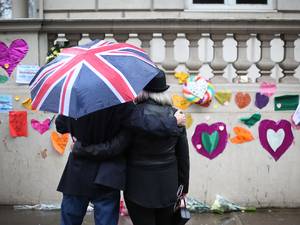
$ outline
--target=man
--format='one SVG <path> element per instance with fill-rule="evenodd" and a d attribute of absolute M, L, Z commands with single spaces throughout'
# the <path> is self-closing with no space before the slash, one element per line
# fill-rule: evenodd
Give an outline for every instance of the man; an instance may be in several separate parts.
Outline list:
<path fill-rule="evenodd" d="M 120 190 L 124 189 L 125 181 L 125 160 L 122 154 L 112 159 L 101 162 L 88 158 L 77 156 L 71 152 L 69 157 L 57 190 L 63 193 L 63 198 L 61 206 L 61 225 L 81 225 L 90 201 L 94 206 L 94 217 L 96 225 L 117 225 L 118 221 L 119 210 Z M 63 133 L 69 132 L 73 138 L 81 142 L 83 146 L 103 143 L 103 148 L 108 150 L 125 148 L 127 136 L 125 132 L 120 132 L 123 124 L 130 115 L 135 106 L 133 103 L 125 103 L 89 114 L 78 119 L 69 118 L 61 115 L 56 118 L 56 128 L 58 132 Z M 173 117 L 172 123 L 166 124 L 162 118 L 156 118 L 157 124 L 153 123 L 149 124 L 148 130 L 155 130 L 155 125 L 163 123 L 166 130 L 159 131 L 162 135 L 166 132 L 176 135 L 179 131 L 176 118 Z M 186 118 L 178 111 L 176 115 L 180 123 L 184 123 Z"/>

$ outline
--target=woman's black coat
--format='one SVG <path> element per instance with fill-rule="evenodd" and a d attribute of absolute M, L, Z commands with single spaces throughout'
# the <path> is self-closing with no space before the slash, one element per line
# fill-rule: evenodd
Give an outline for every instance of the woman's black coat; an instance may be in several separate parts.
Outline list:
<path fill-rule="evenodd" d="M 145 207 L 152 208 L 158 208 L 170 206 L 175 203 L 177 187 L 181 184 L 185 186 L 183 192 L 188 193 L 189 177 L 189 157 L 188 146 L 185 129 L 173 128 L 173 133 L 161 132 L 168 129 L 165 125 L 170 124 L 170 121 L 175 111 L 171 106 L 162 106 L 149 99 L 148 101 L 137 105 L 125 125 L 130 129 L 131 137 L 131 142 L 126 151 L 127 165 L 127 172 L 125 196 L 132 201 Z M 121 142 L 117 143 L 113 141 L 104 144 L 82 147 L 80 143 L 76 141 L 73 151 L 77 154 L 88 157 L 91 156 L 95 159 L 99 160 L 117 155 L 123 150 L 120 147 Z M 154 125 L 155 129 L 150 130 L 146 129 Z M 114 147 L 107 150 L 105 145 Z M 123 131 L 118 135 L 122 138 L 122 132 L 127 133 Z M 154 130 L 161 131 L 155 134 Z"/>
<path fill-rule="evenodd" d="M 78 119 L 74 119 L 59 115 L 56 120 L 56 128 L 59 133 L 69 133 L 80 142 L 82 146 L 96 145 L 97 144 L 108 152 L 112 152 L 124 150 L 129 139 L 127 132 L 120 132 L 122 127 L 131 116 L 131 114 L 135 107 L 134 103 L 127 103 L 92 113 Z M 94 197 L 102 193 L 107 187 L 117 189 L 124 189 L 125 181 L 125 173 L 126 163 L 123 154 L 117 153 L 117 156 L 103 161 L 95 160 L 85 157 L 81 157 L 71 152 L 69 158 L 58 186 L 58 191 L 71 195 L 79 195 L 83 196 Z M 172 114 L 172 118 L 168 119 L 157 120 L 156 123 L 149 123 L 147 127 L 141 127 L 137 129 L 153 130 L 154 133 L 162 134 L 166 133 L 175 134 L 180 131 L 177 127 L 176 120 Z M 107 143 L 102 145 L 100 143 Z M 166 122 L 165 124 L 159 124 Z M 104 159 L 106 154 L 104 154 Z"/>

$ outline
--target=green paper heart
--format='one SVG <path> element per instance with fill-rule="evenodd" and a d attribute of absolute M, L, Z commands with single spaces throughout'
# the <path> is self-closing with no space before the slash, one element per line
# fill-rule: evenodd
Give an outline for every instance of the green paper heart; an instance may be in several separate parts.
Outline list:
<path fill-rule="evenodd" d="M 0 83 L 4 83 L 8 81 L 8 77 L 6 76 L 0 75 Z"/>
<path fill-rule="evenodd" d="M 240 121 L 247 125 L 249 127 L 253 126 L 253 125 L 261 119 L 261 114 L 257 113 L 256 113 L 251 116 L 250 117 L 246 117 L 240 118 Z"/>
<path fill-rule="evenodd" d="M 208 153 L 212 153 L 216 148 L 218 144 L 219 140 L 219 135 L 217 131 L 215 131 L 211 134 L 206 133 L 208 132 L 203 132 L 201 138 L 202 143 L 203 147 Z"/>

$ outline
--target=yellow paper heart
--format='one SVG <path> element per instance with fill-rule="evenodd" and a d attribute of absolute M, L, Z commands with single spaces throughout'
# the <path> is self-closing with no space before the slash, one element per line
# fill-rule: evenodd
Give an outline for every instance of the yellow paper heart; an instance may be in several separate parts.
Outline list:
<path fill-rule="evenodd" d="M 56 133 L 58 132 L 53 131 L 51 134 L 51 141 L 54 148 L 60 155 L 64 154 L 64 152 L 68 143 L 69 135 L 68 133 L 62 134 Z"/>
<path fill-rule="evenodd" d="M 178 108 L 184 110 L 186 110 L 192 103 L 187 101 L 184 97 L 177 95 L 173 95 L 172 98 L 173 105 Z"/>
<path fill-rule="evenodd" d="M 5 63 L 4 66 L 5 69 L 7 69 L 11 66 L 7 63 Z"/>
<path fill-rule="evenodd" d="M 31 106 L 32 101 L 31 98 L 29 98 L 25 99 L 22 103 L 23 107 L 24 107 L 29 110 L 32 110 L 32 104 Z"/>
<path fill-rule="evenodd" d="M 175 78 L 177 78 L 180 85 L 181 84 L 182 84 L 186 82 L 186 81 L 189 76 L 190 75 L 184 72 L 176 72 L 175 74 Z"/>
<path fill-rule="evenodd" d="M 20 96 L 16 96 L 14 97 L 15 101 L 19 101 L 20 100 Z"/>
<path fill-rule="evenodd" d="M 232 94 L 230 91 L 219 91 L 215 93 L 215 97 L 218 102 L 223 105 L 225 105 L 227 102 L 227 105 L 230 101 Z"/>

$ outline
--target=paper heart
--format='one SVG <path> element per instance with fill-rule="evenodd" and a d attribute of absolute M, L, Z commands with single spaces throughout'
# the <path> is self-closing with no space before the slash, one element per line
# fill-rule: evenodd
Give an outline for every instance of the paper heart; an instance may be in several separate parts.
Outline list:
<path fill-rule="evenodd" d="M 190 75 L 184 72 L 176 72 L 175 74 L 175 78 L 177 78 L 179 83 L 179 84 L 183 84 L 185 81 L 186 83 L 186 81 L 189 76 Z"/>
<path fill-rule="evenodd" d="M 191 91 L 192 94 L 201 99 L 203 98 L 205 93 L 206 93 L 208 86 L 208 84 L 206 80 L 204 79 L 199 79 L 192 82 L 188 82 L 187 85 L 187 89 Z"/>
<path fill-rule="evenodd" d="M 235 101 L 238 107 L 242 109 L 243 108 L 247 107 L 250 103 L 251 102 L 251 98 L 249 94 L 247 93 L 241 92 L 237 92 L 239 93 L 236 93 L 235 97 Z"/>
<path fill-rule="evenodd" d="M 68 133 L 62 134 L 56 133 L 58 132 L 53 131 L 51 134 L 51 141 L 54 148 L 58 153 L 62 155 L 63 154 L 68 143 L 69 135 Z"/>
<path fill-rule="evenodd" d="M 0 75 L 0 83 L 4 83 L 8 81 L 8 77 L 6 76 Z"/>
<path fill-rule="evenodd" d="M 184 97 L 177 95 L 173 95 L 172 98 L 173 105 L 178 108 L 184 110 L 186 110 L 192 103 L 188 101 Z"/>
<path fill-rule="evenodd" d="M 214 158 L 223 152 L 225 148 L 227 143 L 228 135 L 225 124 L 221 122 L 217 122 L 210 125 L 203 123 L 197 125 L 194 133 L 192 137 L 192 141 L 193 145 L 197 151 L 197 152 L 206 157 L 210 159 Z M 207 147 L 207 143 L 204 143 L 206 142 L 202 140 L 203 134 L 206 140 L 207 138 L 211 139 L 208 141 L 212 141 L 215 143 L 209 147 Z M 220 127 L 224 127 L 224 129 L 220 130 Z M 218 136 L 218 141 L 216 137 L 216 136 Z M 208 135 L 209 137 L 206 136 Z M 211 136 L 213 135 L 214 137 Z"/>
<path fill-rule="evenodd" d="M 215 97 L 218 102 L 223 105 L 224 105 L 230 102 L 232 94 L 230 91 L 219 91 L 215 93 Z"/>
<path fill-rule="evenodd" d="M 282 143 L 284 139 L 285 135 L 285 133 L 283 129 L 282 128 L 280 129 L 276 132 L 275 131 L 271 129 L 267 130 L 267 139 L 270 146 L 275 152 Z"/>
<path fill-rule="evenodd" d="M 262 82 L 260 86 L 260 93 L 263 95 L 267 95 L 265 96 L 271 97 L 276 91 L 277 87 L 275 83 L 272 83 Z"/>
<path fill-rule="evenodd" d="M 214 151 L 217 146 L 219 141 L 219 136 L 217 131 L 215 131 L 211 134 L 206 133 L 208 132 L 203 132 L 201 137 L 201 141 L 205 150 L 210 154 Z"/>
<path fill-rule="evenodd" d="M 293 142 L 294 138 L 291 127 L 291 123 L 289 121 L 285 120 L 280 120 L 280 121 L 276 123 L 275 121 L 271 120 L 264 120 L 260 122 L 259 129 L 259 134 L 260 142 L 264 149 L 267 150 L 276 161 L 286 152 Z M 280 136 L 284 136 L 283 138 Z"/>
<path fill-rule="evenodd" d="M 242 127 L 238 127 L 238 126 L 233 128 L 234 132 L 237 135 L 229 140 L 234 144 L 240 144 L 254 140 L 254 138 L 251 132 L 248 130 Z"/>
<path fill-rule="evenodd" d="M 0 65 L 3 69 L 7 71 L 8 75 L 10 76 L 13 71 L 20 61 L 24 58 L 28 51 L 28 46 L 25 40 L 21 39 L 16 39 L 11 43 L 9 47 L 7 47 L 7 46 L 4 42 L 0 41 Z"/>
<path fill-rule="evenodd" d="M 42 122 L 37 121 L 39 120 L 32 119 L 31 122 L 31 126 L 41 134 L 45 133 L 48 129 L 49 131 L 50 123 L 51 122 L 50 119 L 47 119 Z"/>
<path fill-rule="evenodd" d="M 265 107 L 268 103 L 269 101 L 269 97 L 266 95 L 260 93 L 256 93 L 255 104 L 257 108 L 261 109 Z"/>

